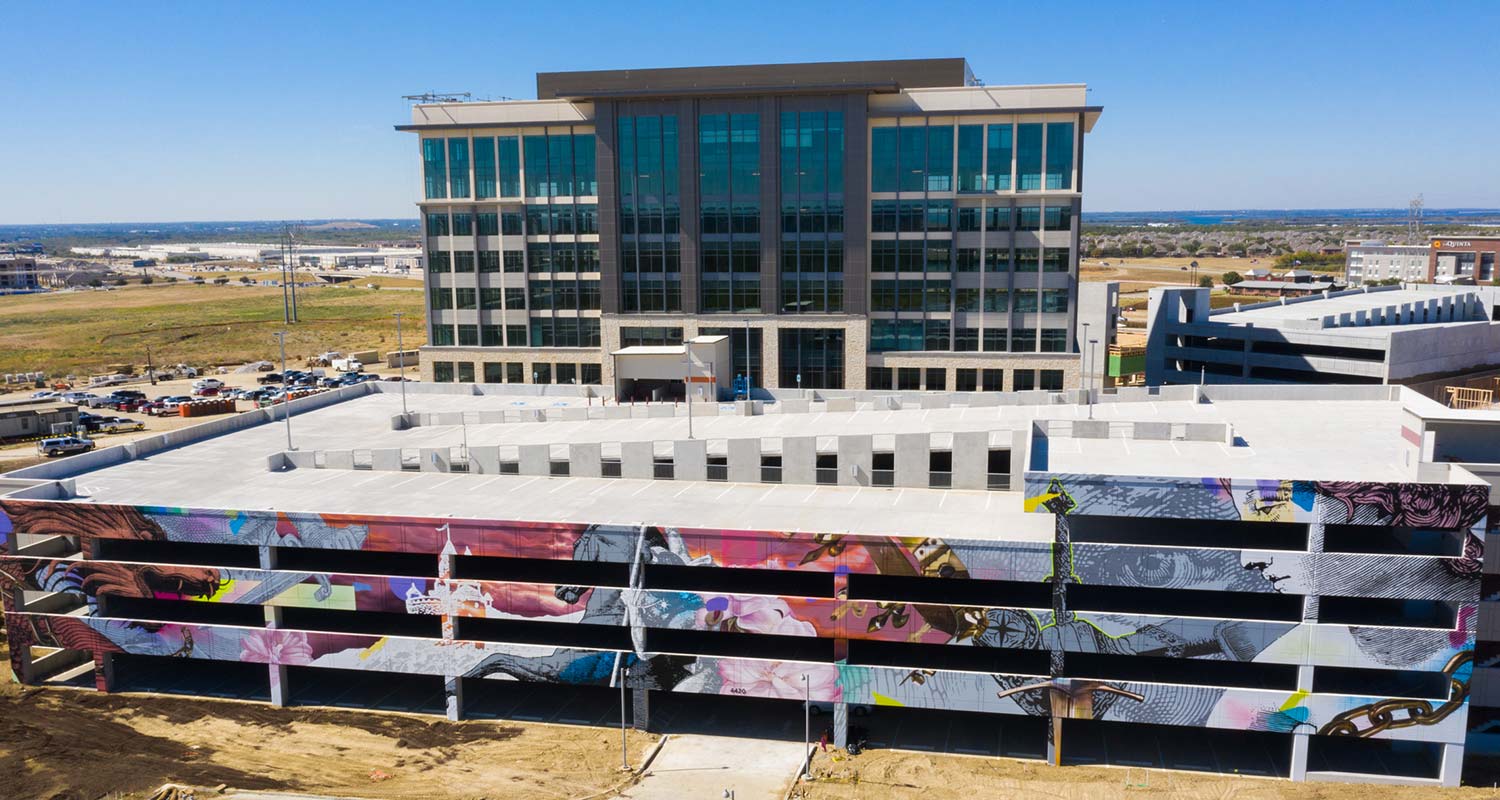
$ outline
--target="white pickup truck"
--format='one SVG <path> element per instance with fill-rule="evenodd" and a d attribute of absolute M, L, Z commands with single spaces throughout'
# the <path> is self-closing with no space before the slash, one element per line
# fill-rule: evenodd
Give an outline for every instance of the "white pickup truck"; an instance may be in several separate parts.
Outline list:
<path fill-rule="evenodd" d="M 341 372 L 358 372 L 362 370 L 364 365 L 360 360 L 351 358 L 343 358 L 332 361 L 330 366 L 335 370 Z"/>

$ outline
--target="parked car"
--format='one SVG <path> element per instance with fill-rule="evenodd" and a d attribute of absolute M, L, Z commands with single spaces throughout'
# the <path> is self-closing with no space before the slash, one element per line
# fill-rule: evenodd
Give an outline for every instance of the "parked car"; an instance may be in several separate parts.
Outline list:
<path fill-rule="evenodd" d="M 113 408 L 120 411 L 131 411 L 149 402 L 143 392 L 135 390 L 117 390 L 104 398 L 105 402 L 96 407 L 104 407 Z"/>
<path fill-rule="evenodd" d="M 145 424 L 137 420 L 118 418 L 111 418 L 113 419 L 103 420 L 98 424 L 97 428 L 100 432 L 109 433 L 120 433 L 125 432 L 140 431 L 145 429 Z"/>
<path fill-rule="evenodd" d="M 270 372 L 257 378 L 257 384 L 264 385 L 278 384 L 282 382 L 283 378 L 282 374 L 274 372 Z"/>
<path fill-rule="evenodd" d="M 207 388 L 218 389 L 222 388 L 225 384 L 220 380 L 216 378 L 202 378 L 195 381 L 192 386 L 193 390 L 196 391 Z"/>
<path fill-rule="evenodd" d="M 395 375 L 384 378 L 385 381 L 390 382 L 412 382 L 414 379 L 407 378 L 399 375 Z"/>
<path fill-rule="evenodd" d="M 86 412 L 79 413 L 77 424 L 86 432 L 91 432 L 97 430 L 99 425 L 106 419 L 106 417 Z"/>
<path fill-rule="evenodd" d="M 71 391 L 63 394 L 61 398 L 76 405 L 84 405 L 88 400 L 98 396 L 92 393 L 79 391 Z"/>
<path fill-rule="evenodd" d="M 47 457 L 55 457 L 91 451 L 95 446 L 94 442 L 88 438 L 77 436 L 65 436 L 45 439 L 38 443 L 38 452 Z"/>
<path fill-rule="evenodd" d="M 31 399 L 46 399 L 60 396 L 59 392 L 52 390 L 43 390 L 35 392 L 31 395 Z"/>
<path fill-rule="evenodd" d="M 193 389 L 193 394 L 198 397 L 203 397 L 203 398 L 220 396 L 222 389 L 215 387 L 202 387 Z"/>

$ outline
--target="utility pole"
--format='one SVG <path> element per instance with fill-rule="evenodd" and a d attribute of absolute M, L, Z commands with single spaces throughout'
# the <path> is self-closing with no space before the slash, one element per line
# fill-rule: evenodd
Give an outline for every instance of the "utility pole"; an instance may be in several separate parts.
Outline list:
<path fill-rule="evenodd" d="M 290 398 L 288 394 L 288 385 L 286 373 L 285 337 L 287 331 L 282 331 L 275 334 L 279 341 L 280 346 L 282 389 L 283 389 L 282 402 L 284 406 L 284 415 L 287 439 L 287 447 L 288 451 L 295 450 L 292 440 L 290 404 Z"/>
<path fill-rule="evenodd" d="M 154 369 L 152 363 L 152 358 L 150 345 L 148 343 L 145 347 L 146 351 L 146 366 L 148 377 L 150 384 L 154 386 L 157 382 L 154 373 Z"/>
<path fill-rule="evenodd" d="M 687 417 L 688 439 L 693 439 L 691 387 L 692 383 L 691 362 L 691 349 L 689 344 L 684 342 L 684 358 L 683 362 L 685 370 L 684 387 L 684 395 L 687 405 Z"/>
<path fill-rule="evenodd" d="M 746 400 L 752 400 L 751 391 L 753 387 L 753 381 L 751 375 L 750 363 L 751 359 L 751 322 L 749 318 L 744 319 L 745 327 L 745 348 L 746 352 L 745 356 Z"/>
<path fill-rule="evenodd" d="M 1097 369 L 1097 361 L 1096 346 L 1098 343 L 1098 339 L 1090 339 L 1088 344 L 1090 359 L 1090 364 Z M 1092 387 L 1092 382 L 1087 390 L 1088 394 L 1088 419 L 1093 420 L 1092 411 L 1093 406 Z"/>
<path fill-rule="evenodd" d="M 621 771 L 630 771 L 628 752 L 626 718 L 626 670 L 622 654 L 617 653 L 616 657 L 618 666 L 617 675 L 620 691 L 621 730 L 622 764 Z"/>
<path fill-rule="evenodd" d="M 398 339 L 398 355 L 400 374 L 401 395 L 403 414 L 408 413 L 406 392 L 405 365 L 406 358 L 403 344 L 402 333 L 402 319 L 404 312 L 395 312 L 394 315 L 396 319 Z"/>
<path fill-rule="evenodd" d="M 290 304 L 287 269 L 288 263 L 288 256 L 286 250 L 286 243 L 284 238 L 279 242 L 281 254 L 280 262 L 281 268 L 281 285 L 283 297 L 284 324 L 290 324 L 291 320 L 291 315 Z"/>

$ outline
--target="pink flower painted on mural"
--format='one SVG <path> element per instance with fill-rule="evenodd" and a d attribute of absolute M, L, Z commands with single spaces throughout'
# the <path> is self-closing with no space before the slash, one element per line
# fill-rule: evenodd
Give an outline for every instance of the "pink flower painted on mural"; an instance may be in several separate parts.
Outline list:
<path fill-rule="evenodd" d="M 311 663 L 314 656 L 310 643 L 303 632 L 266 629 L 247 634 L 241 641 L 240 659 L 244 661 L 283 665 L 298 665 Z"/>
<path fill-rule="evenodd" d="M 794 636 L 817 636 L 817 631 L 813 624 L 793 616 L 789 605 L 781 598 L 758 596 L 712 596 L 707 599 L 704 606 L 698 610 L 696 618 L 697 626 L 701 629 L 737 632 Z"/>
<path fill-rule="evenodd" d="M 720 694 L 787 699 L 802 699 L 809 694 L 812 700 L 823 702 L 836 702 L 842 700 L 842 690 L 839 684 L 839 670 L 836 666 L 765 660 L 720 659 L 718 669 L 722 682 Z M 802 675 L 808 675 L 808 687 L 804 687 Z"/>

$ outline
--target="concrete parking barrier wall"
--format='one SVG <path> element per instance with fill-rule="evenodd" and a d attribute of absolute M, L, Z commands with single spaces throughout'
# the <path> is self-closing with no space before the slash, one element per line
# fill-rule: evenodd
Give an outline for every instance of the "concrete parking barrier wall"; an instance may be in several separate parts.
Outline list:
<path fill-rule="evenodd" d="M 498 445 L 481 445 L 469 447 L 470 457 L 470 471 L 481 474 L 490 475 L 500 474 L 500 449 Z"/>
<path fill-rule="evenodd" d="M 845 435 L 837 437 L 837 457 L 839 473 L 839 485 L 850 486 L 871 486 L 871 470 L 873 466 L 873 437 L 868 435 Z"/>
<path fill-rule="evenodd" d="M 691 440 L 678 440 L 673 442 L 674 479 L 681 481 L 707 481 L 707 441 L 699 439 Z"/>
<path fill-rule="evenodd" d="M 952 460 L 952 489 L 982 490 L 987 488 L 990 441 L 989 431 L 963 431 L 952 434 L 951 456 Z"/>
<path fill-rule="evenodd" d="M 727 440 L 727 464 L 729 481 L 737 483 L 759 483 L 761 473 L 761 442 L 759 438 L 743 438 Z"/>
<path fill-rule="evenodd" d="M 518 446 L 519 473 L 524 475 L 537 476 L 545 476 L 550 475 L 550 446 L 545 444 L 526 444 Z"/>
<path fill-rule="evenodd" d="M 816 484 L 816 437 L 804 436 L 802 437 L 783 437 L 782 442 L 782 482 L 789 484 Z"/>
<path fill-rule="evenodd" d="M 568 448 L 571 476 L 591 478 L 601 477 L 602 448 L 600 443 L 594 442 L 569 444 Z"/>
<path fill-rule="evenodd" d="M 929 484 L 930 462 L 930 435 L 926 433 L 900 433 L 895 435 L 894 467 L 896 487 L 927 488 Z"/>
<path fill-rule="evenodd" d="M 621 442 L 621 477 L 625 478 L 649 480 L 654 477 L 654 443 L 649 441 Z"/>

